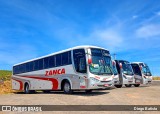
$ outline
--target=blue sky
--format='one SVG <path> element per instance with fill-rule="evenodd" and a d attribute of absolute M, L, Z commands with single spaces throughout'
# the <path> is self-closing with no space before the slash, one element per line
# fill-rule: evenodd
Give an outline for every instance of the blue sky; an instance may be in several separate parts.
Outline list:
<path fill-rule="evenodd" d="M 111 54 L 115 53 L 117 54 L 116 59 L 123 59 L 127 60 L 131 62 L 136 61 L 141 61 L 145 62 L 149 65 L 153 75 L 160 75 L 160 7 L 160 0 L 0 0 L 0 69 L 11 69 L 13 64 L 37 57 L 68 48 L 79 45 L 93 45 L 100 46 L 106 48 L 110 50 Z"/>

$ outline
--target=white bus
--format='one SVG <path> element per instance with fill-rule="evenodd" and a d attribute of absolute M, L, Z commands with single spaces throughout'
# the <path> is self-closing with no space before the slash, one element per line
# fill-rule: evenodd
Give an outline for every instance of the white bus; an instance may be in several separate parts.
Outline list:
<path fill-rule="evenodd" d="M 132 63 L 131 63 L 135 76 L 136 82 L 138 87 L 140 84 L 150 84 L 152 81 L 152 75 L 150 70 L 147 64 L 142 62 L 134 62 Z"/>
<path fill-rule="evenodd" d="M 90 92 L 94 89 L 98 89 L 105 88 L 109 87 L 113 85 L 113 78 L 114 76 L 110 65 L 111 59 L 110 52 L 107 50 L 103 48 L 95 46 L 78 46 L 69 49 L 58 52 L 45 56 L 34 59 L 14 65 L 13 67 L 12 84 L 12 89 L 24 91 L 24 93 L 30 93 L 35 91 L 36 90 L 50 91 L 53 90 L 63 90 L 65 94 L 66 93 L 68 94 L 73 92 L 73 90 L 85 90 L 86 92 Z"/>
<path fill-rule="evenodd" d="M 115 60 L 116 64 L 117 72 L 118 70 L 119 79 L 119 83 L 115 83 L 115 85 L 114 83 L 115 87 L 120 88 L 124 85 L 127 87 L 131 87 L 133 83 L 134 85 L 135 83 L 135 82 L 133 70 L 130 63 L 128 61 L 122 60 Z"/>

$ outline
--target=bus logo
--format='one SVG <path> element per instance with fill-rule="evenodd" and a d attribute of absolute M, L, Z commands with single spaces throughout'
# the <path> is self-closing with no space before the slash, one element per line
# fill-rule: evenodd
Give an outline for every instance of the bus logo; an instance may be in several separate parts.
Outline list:
<path fill-rule="evenodd" d="M 60 69 L 50 70 L 46 71 L 45 76 L 49 76 L 61 74 L 65 74 L 65 69 L 64 68 Z"/>

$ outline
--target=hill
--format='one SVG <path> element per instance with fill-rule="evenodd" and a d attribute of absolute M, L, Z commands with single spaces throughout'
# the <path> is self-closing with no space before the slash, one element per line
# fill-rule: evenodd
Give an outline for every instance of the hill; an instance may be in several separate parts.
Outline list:
<path fill-rule="evenodd" d="M 3 81 L 10 80 L 11 79 L 12 71 L 6 70 L 0 70 L 0 80 L 5 80 Z"/>

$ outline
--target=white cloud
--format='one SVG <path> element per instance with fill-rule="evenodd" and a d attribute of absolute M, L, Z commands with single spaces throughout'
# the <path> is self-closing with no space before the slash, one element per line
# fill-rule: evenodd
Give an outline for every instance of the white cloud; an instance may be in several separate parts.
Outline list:
<path fill-rule="evenodd" d="M 157 11 L 157 15 L 160 16 L 160 10 L 158 13 Z"/>
<path fill-rule="evenodd" d="M 144 26 L 143 26 L 138 29 L 137 29 L 136 33 L 137 37 L 143 38 L 147 38 L 156 36 L 160 36 L 160 24 L 149 24 Z"/>
<path fill-rule="evenodd" d="M 103 45 L 106 45 L 106 47 L 111 47 L 109 48 L 114 49 L 120 46 L 120 45 L 123 41 L 122 37 L 121 36 L 118 32 L 119 31 L 117 31 L 113 29 L 108 29 L 104 30 L 97 30 L 93 31 L 92 36 L 91 34 L 91 38 L 95 38 L 101 42 L 102 42 Z"/>
<path fill-rule="evenodd" d="M 134 19 L 135 19 L 139 16 L 135 15 L 131 17 L 133 18 Z"/>

